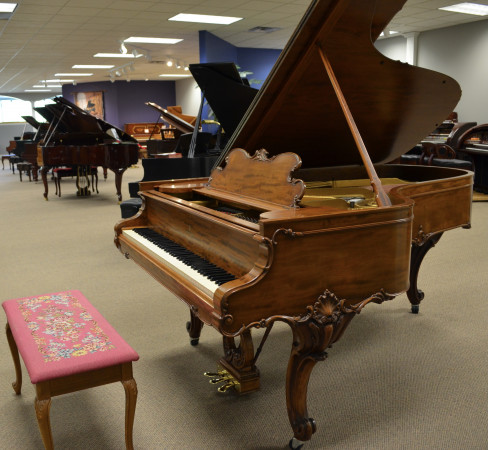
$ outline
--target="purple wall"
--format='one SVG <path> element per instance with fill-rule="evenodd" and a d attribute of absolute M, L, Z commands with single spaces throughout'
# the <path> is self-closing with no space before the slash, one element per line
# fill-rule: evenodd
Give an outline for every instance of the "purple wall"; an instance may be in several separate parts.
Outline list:
<path fill-rule="evenodd" d="M 104 97 L 105 121 L 111 124 L 123 129 L 125 123 L 152 122 L 156 122 L 158 115 L 156 111 L 145 105 L 145 102 L 151 101 L 163 107 L 176 104 L 175 81 L 115 81 L 114 83 L 108 82 L 79 83 L 75 86 L 71 85 L 63 85 L 62 94 L 68 100 L 74 102 L 74 92 L 84 92 L 103 91 Z"/>
<path fill-rule="evenodd" d="M 199 31 L 200 55 L 200 62 L 233 62 L 243 71 L 253 72 L 253 74 L 247 76 L 253 88 L 260 88 L 262 84 L 271 70 L 282 50 L 268 49 L 259 49 L 253 48 L 237 47 L 215 36 L 211 33 L 206 31 Z"/>

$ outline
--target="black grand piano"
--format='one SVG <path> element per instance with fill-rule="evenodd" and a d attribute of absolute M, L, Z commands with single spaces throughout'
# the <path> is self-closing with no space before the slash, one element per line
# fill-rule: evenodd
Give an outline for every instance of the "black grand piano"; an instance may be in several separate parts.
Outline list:
<path fill-rule="evenodd" d="M 47 200 L 48 193 L 47 172 L 52 168 L 58 166 L 67 166 L 81 168 L 81 176 L 86 176 L 88 172 L 82 168 L 94 166 L 99 166 L 110 169 L 115 175 L 116 192 L 120 202 L 122 198 L 121 189 L 122 176 L 126 169 L 138 161 L 139 145 L 135 139 L 120 129 L 88 113 L 69 101 L 62 97 L 54 97 L 54 104 L 45 105 L 46 110 L 52 115 L 51 126 L 41 145 L 41 150 L 39 157 L 42 168 L 41 173 L 45 189 L 44 196 Z"/>
<path fill-rule="evenodd" d="M 190 64 L 189 68 L 202 92 L 202 101 L 196 123 L 200 123 L 204 98 L 213 111 L 222 129 L 222 134 L 212 139 L 209 133 L 202 133 L 195 127 L 169 111 L 152 102 L 146 103 L 160 113 L 162 119 L 177 129 L 182 130 L 175 152 L 181 153 L 183 157 L 174 159 L 144 158 L 142 164 L 144 171 L 143 179 L 138 182 L 129 183 L 130 196 L 136 200 L 121 205 L 122 217 L 128 217 L 136 213 L 140 204 L 137 193 L 144 183 L 162 179 L 172 179 L 195 178 L 209 175 L 218 158 L 221 150 L 238 125 L 258 91 L 250 86 L 246 79 L 241 78 L 235 63 L 210 63 Z M 148 141 L 148 147 L 152 141 Z"/>

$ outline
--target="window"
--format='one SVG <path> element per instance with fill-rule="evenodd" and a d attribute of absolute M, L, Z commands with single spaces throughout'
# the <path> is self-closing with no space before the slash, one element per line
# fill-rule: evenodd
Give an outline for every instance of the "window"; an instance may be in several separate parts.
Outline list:
<path fill-rule="evenodd" d="M 35 101 L 34 104 L 34 108 L 38 107 L 42 107 L 46 105 L 47 104 L 52 104 L 55 102 L 51 99 L 42 99 L 44 100 Z M 45 118 L 40 115 L 37 111 L 34 111 L 34 118 L 39 122 L 45 122 L 46 120 Z"/>
<path fill-rule="evenodd" d="M 26 115 L 32 115 L 32 107 L 31 102 L 14 98 L 8 97 L 0 97 L 0 122 L 24 122 L 21 116 Z"/>

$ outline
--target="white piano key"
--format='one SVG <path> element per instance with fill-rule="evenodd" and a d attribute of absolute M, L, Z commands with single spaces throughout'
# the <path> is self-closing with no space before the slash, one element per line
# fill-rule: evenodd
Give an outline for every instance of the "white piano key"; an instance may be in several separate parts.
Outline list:
<path fill-rule="evenodd" d="M 187 265 L 139 234 L 132 230 L 123 230 L 123 235 L 138 245 L 143 247 L 158 260 L 186 278 L 192 279 L 199 288 L 212 298 L 219 285 L 214 282 Z"/>

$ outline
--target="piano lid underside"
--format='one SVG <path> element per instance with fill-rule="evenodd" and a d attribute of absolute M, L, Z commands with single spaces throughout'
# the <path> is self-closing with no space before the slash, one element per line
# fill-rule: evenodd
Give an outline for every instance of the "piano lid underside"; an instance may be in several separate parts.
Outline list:
<path fill-rule="evenodd" d="M 288 151 L 296 152 L 301 156 L 304 168 L 313 167 L 361 164 L 360 155 L 320 56 L 317 44 L 322 48 L 331 65 L 372 161 L 376 163 L 391 161 L 410 149 L 442 121 L 453 109 L 460 97 L 460 89 L 456 82 L 447 76 L 386 58 L 375 49 L 371 41 L 371 24 L 373 20 L 375 0 L 351 0 L 336 4 L 349 5 L 335 23 L 329 18 L 335 13 L 323 5 L 335 2 L 319 2 L 305 23 L 286 49 L 226 149 L 241 147 L 251 153 L 258 148 L 265 148 L 271 155 Z M 318 27 L 319 31 L 311 31 L 308 27 Z M 400 7 L 404 0 L 396 0 Z"/>

